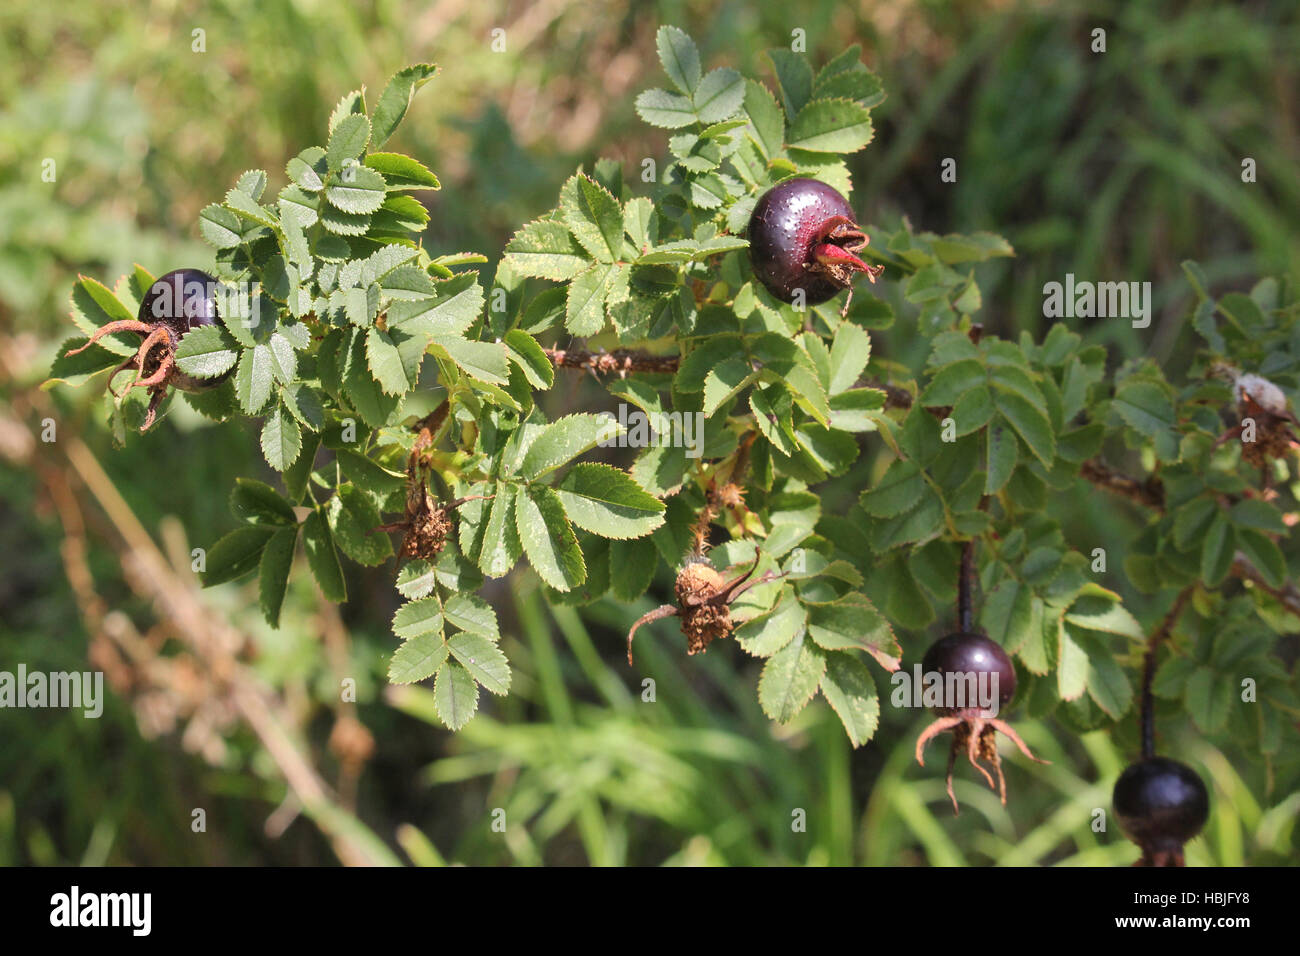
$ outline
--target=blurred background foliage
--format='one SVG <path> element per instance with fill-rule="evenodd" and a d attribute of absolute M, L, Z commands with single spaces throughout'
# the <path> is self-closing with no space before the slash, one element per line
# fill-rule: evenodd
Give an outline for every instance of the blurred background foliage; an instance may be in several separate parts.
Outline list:
<path fill-rule="evenodd" d="M 433 214 L 424 242 L 434 253 L 478 249 L 495 261 L 513 229 L 553 206 L 559 184 L 577 165 L 610 155 L 635 170 L 643 156 L 665 157 L 666 137 L 636 120 L 634 94 L 658 82 L 654 30 L 671 22 L 693 33 L 707 61 L 772 81 L 763 53 L 803 28 L 815 64 L 859 41 L 887 89 L 871 147 L 852 158 L 855 207 L 867 223 L 909 217 L 921 230 L 1001 232 L 1018 253 L 981 274 L 984 323 L 998 334 L 1043 333 L 1042 283 L 1065 277 L 1153 282 L 1157 317 L 1146 332 L 1104 320 L 1077 330 L 1112 349 L 1112 362 L 1153 355 L 1176 380 L 1194 350 L 1180 260 L 1199 260 L 1220 294 L 1270 274 L 1300 275 L 1300 82 L 1300 9 L 1292 2 L 1011 3 L 1000 0 L 805 0 L 801 2 L 562 0 L 499 4 L 451 0 L 235 0 L 138 5 L 12 1 L 0 7 L 0 670 L 105 668 L 115 688 L 98 722 L 54 710 L 0 713 L 0 864 L 334 863 L 349 840 L 373 863 L 1128 864 L 1137 852 L 1117 834 L 1090 828 L 1134 742 L 1022 721 L 1024 737 L 1051 766 L 1010 762 L 1008 808 L 966 774 L 956 784 L 965 813 L 951 817 L 938 767 L 916 768 L 911 746 L 924 717 L 885 706 L 877 738 L 852 752 L 833 714 L 819 704 L 782 729 L 762 716 L 753 691 L 759 665 L 730 643 L 689 661 L 665 628 L 642 646 L 635 673 L 622 658 L 626 624 L 650 606 L 548 607 L 532 578 L 519 574 L 490 589 L 516 669 L 515 686 L 456 737 L 437 727 L 426 687 L 385 689 L 392 567 L 357 573 L 341 611 L 322 605 L 306 575 L 296 577 L 278 633 L 263 624 L 251 584 L 227 585 L 201 597 L 244 636 L 238 655 L 268 697 L 296 753 L 320 770 L 326 802 L 286 797 L 286 758 L 230 699 L 227 686 L 160 626 L 121 518 L 131 512 L 176 567 L 231 526 L 225 500 L 235 475 L 269 475 L 242 425 L 210 426 L 177 402 L 166 424 L 114 451 L 90 390 L 34 391 L 70 326 L 66 297 L 78 272 L 112 283 L 137 261 L 154 273 L 211 262 L 195 228 L 197 213 L 250 167 L 281 180 L 285 160 L 321 137 L 330 107 L 360 80 L 374 92 L 402 64 L 430 60 L 443 66 L 392 144 L 438 171 L 443 190 L 421 195 Z M 1219 752 L 1176 716 L 1162 724 L 1165 750 L 1198 766 L 1211 784 L 1215 809 L 1204 836 L 1187 849 L 1191 865 L 1293 861 L 1300 796 L 1272 790 L 1269 769 L 1248 754 Z M 1160 612 L 1122 581 L 1123 547 L 1142 517 L 1098 493 L 1072 502 L 1066 540 L 1109 548 L 1110 585 L 1148 625 Z M 62 442 L 77 438 L 91 457 L 70 481 L 37 451 L 27 420 L 55 407 Z M 875 353 L 915 365 L 929 348 L 900 299 L 900 322 L 875 338 Z M 824 511 L 842 510 L 868 481 L 880 446 L 869 438 L 860 465 L 827 492 Z M 581 381 L 559 382 L 552 402 L 581 402 Z M 911 659 L 940 631 L 900 635 Z M 342 678 L 357 680 L 357 706 L 338 703 Z M 641 702 L 641 674 L 657 679 L 657 704 Z M 939 182 L 944 157 L 958 159 L 957 183 Z M 1257 161 L 1258 183 L 1241 183 L 1242 158 Z M 1090 52 L 1093 28 L 1107 30 L 1105 54 Z M 206 810 L 207 833 L 191 832 L 193 809 Z M 43 159 L 56 160 L 57 182 L 41 181 Z M 505 29 L 506 52 L 489 49 L 496 27 Z"/>

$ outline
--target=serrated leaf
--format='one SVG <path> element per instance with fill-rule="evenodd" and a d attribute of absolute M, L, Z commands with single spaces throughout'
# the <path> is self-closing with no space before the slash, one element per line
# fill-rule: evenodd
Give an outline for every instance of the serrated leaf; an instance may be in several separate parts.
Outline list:
<path fill-rule="evenodd" d="M 443 609 L 445 621 L 461 630 L 475 634 L 492 641 L 499 641 L 500 634 L 495 611 L 488 603 L 478 596 L 469 594 L 454 594 L 448 598 Z"/>
<path fill-rule="evenodd" d="M 619 539 L 638 538 L 652 532 L 663 523 L 664 503 L 640 488 L 628 474 L 609 465 L 596 463 L 579 463 L 572 468 L 557 487 L 556 492 L 570 520 L 579 527 L 601 537 Z M 529 450 L 530 455 L 537 446 L 536 440 Z"/>
<path fill-rule="evenodd" d="M 368 214 L 377 211 L 384 203 L 387 192 L 387 186 L 383 176 L 368 167 L 354 164 L 348 166 L 336 177 L 332 176 L 324 191 L 327 201 L 335 208 L 351 214 Z"/>
<path fill-rule="evenodd" d="M 342 485 L 327 504 L 327 515 L 335 543 L 347 556 L 358 563 L 368 566 L 380 565 L 392 554 L 392 545 L 387 535 L 372 532 L 383 523 L 380 514 L 369 495 L 349 483 Z"/>
<path fill-rule="evenodd" d="M 369 119 L 362 113 L 350 113 L 340 119 L 331 131 L 326 151 L 326 162 L 328 170 L 335 173 L 339 172 L 348 160 L 359 160 L 364 153 L 370 140 L 371 126 Z"/>
<path fill-rule="evenodd" d="M 659 58 L 668 76 L 675 86 L 685 95 L 689 97 L 700 83 L 701 77 L 701 67 L 699 53 L 694 42 L 688 34 L 676 27 L 666 25 L 660 27 L 656 35 L 656 45 Z"/>
<path fill-rule="evenodd" d="M 328 169 L 325 150 L 318 146 L 306 148 L 286 164 L 286 174 L 295 185 L 309 192 L 316 192 L 322 190 Z"/>
<path fill-rule="evenodd" d="M 786 595 L 773 610 L 744 622 L 736 630 L 735 635 L 745 652 L 757 657 L 769 657 L 788 645 L 793 638 L 805 629 L 807 620 L 807 610 L 791 595 Z"/>
<path fill-rule="evenodd" d="M 370 140 L 375 149 L 383 146 L 403 119 L 415 93 L 439 72 L 438 66 L 431 64 L 418 64 L 399 71 L 389 80 L 374 109 L 373 135 Z"/>
<path fill-rule="evenodd" d="M 274 532 L 262 552 L 259 567 L 259 603 L 264 616 L 270 626 L 277 629 L 297 539 L 298 527 L 294 525 Z"/>
<path fill-rule="evenodd" d="M 131 320 L 137 318 L 116 297 L 108 288 L 95 280 L 85 276 L 80 275 L 71 292 L 72 316 L 74 322 L 87 337 L 91 336 L 102 326 L 114 321 Z M 121 356 L 133 356 L 139 348 L 139 336 L 134 333 L 118 333 L 98 339 L 96 345 Z"/>
<path fill-rule="evenodd" d="M 70 339 L 62 344 L 52 365 L 49 378 L 42 384 L 42 388 L 47 389 L 56 383 L 62 382 L 72 386 L 79 386 L 102 372 L 119 365 L 121 357 L 96 345 L 92 345 L 74 355 L 67 355 L 70 351 L 86 346 L 88 339 L 79 337 Z"/>
<path fill-rule="evenodd" d="M 789 722 L 809 702 L 818 689 L 826 669 L 826 653 L 804 634 L 798 634 L 788 645 L 768 659 L 763 669 L 758 688 L 760 706 L 768 717 L 780 723 Z"/>
<path fill-rule="evenodd" d="M 401 352 L 387 331 L 372 327 L 366 332 L 366 350 L 368 367 L 375 380 L 388 395 L 401 395 L 413 388 L 413 383 L 408 380 Z"/>
<path fill-rule="evenodd" d="M 230 496 L 230 507 L 235 517 L 252 524 L 280 526 L 296 524 L 296 518 L 291 503 L 267 484 L 251 478 L 238 478 Z"/>
<path fill-rule="evenodd" d="M 792 148 L 821 152 L 846 153 L 858 150 L 870 143 L 873 135 L 872 121 L 868 110 L 850 99 L 818 99 L 807 103 L 794 118 L 786 135 L 787 145 Z"/>
<path fill-rule="evenodd" d="M 242 228 L 238 217 L 233 212 L 218 204 L 210 204 L 199 213 L 199 229 L 201 237 L 216 249 L 221 250 L 235 248 L 243 242 Z"/>
<path fill-rule="evenodd" d="M 753 136 L 762 152 L 764 158 L 770 160 L 781 154 L 784 145 L 785 129 L 784 115 L 775 97 L 767 87 L 755 80 L 749 80 L 746 84 L 744 107 L 753 128 Z"/>
<path fill-rule="evenodd" d="M 558 281 L 572 280 L 591 265 L 591 259 L 575 239 L 569 228 L 560 222 L 549 220 L 538 220 L 527 224 L 517 231 L 506 246 L 504 262 L 521 275 Z"/>
<path fill-rule="evenodd" d="M 267 418 L 262 429 L 260 443 L 263 454 L 269 464 L 277 471 L 283 472 L 296 460 L 302 448 L 302 439 L 300 426 L 283 405 L 279 405 Z"/>
<path fill-rule="evenodd" d="M 269 400 L 274 380 L 274 361 L 269 345 L 259 344 L 244 350 L 240 355 L 235 377 L 235 385 L 236 393 L 241 409 L 246 414 L 259 415 Z"/>
<path fill-rule="evenodd" d="M 660 89 L 650 89 L 639 94 L 635 101 L 635 110 L 642 120 L 650 125 L 667 129 L 675 129 L 691 125 L 699 121 L 692 100 L 685 96 Z"/>
<path fill-rule="evenodd" d="M 509 378 L 509 360 L 504 344 L 474 341 L 455 336 L 435 336 L 430 343 L 431 350 L 451 360 L 464 372 L 474 378 L 486 383 L 505 384 Z"/>
<path fill-rule="evenodd" d="M 532 441 L 519 466 L 520 473 L 530 480 L 536 480 L 594 447 L 598 442 L 617 433 L 617 424 L 605 416 L 588 413 L 580 413 L 561 418 L 545 426 Z"/>
<path fill-rule="evenodd" d="M 449 647 L 442 637 L 441 633 L 426 633 L 403 642 L 391 658 L 388 674 L 389 681 L 394 684 L 409 684 L 424 680 L 436 673 L 448 659 Z"/>
<path fill-rule="evenodd" d="M 598 263 L 572 280 L 569 287 L 566 303 L 566 329 L 574 335 L 591 337 L 602 331 L 606 324 L 606 301 L 618 280 L 622 267 L 615 264 Z"/>
<path fill-rule="evenodd" d="M 620 204 L 608 191 L 584 174 L 578 173 L 565 182 L 560 193 L 560 212 L 573 237 L 589 254 L 600 262 L 613 263 L 621 256 L 623 242 L 623 213 Z"/>
<path fill-rule="evenodd" d="M 238 579 L 258 568 L 262 550 L 275 532 L 273 528 L 248 526 L 236 529 L 219 539 L 206 554 L 206 568 L 202 575 L 203 586 L 208 587 Z"/>
<path fill-rule="evenodd" d="M 1085 651 L 1069 632 L 1069 627 L 1060 621 L 1057 626 L 1058 637 L 1057 672 L 1057 687 L 1060 698 L 1065 701 L 1075 700 L 1083 694 L 1086 688 L 1089 665 L 1088 657 Z"/>
<path fill-rule="evenodd" d="M 324 596 L 329 600 L 339 603 L 346 601 L 347 595 L 345 581 L 329 527 L 320 511 L 312 511 L 303 522 L 304 548 L 310 569 Z"/>
<path fill-rule="evenodd" d="M 393 633 L 400 638 L 407 640 L 426 635 L 442 635 L 444 619 L 441 602 L 435 597 L 428 597 L 411 601 L 400 607 L 393 617 L 392 626 Z"/>
<path fill-rule="evenodd" d="M 820 688 L 827 701 L 838 716 L 853 747 L 862 746 L 873 737 L 879 723 L 880 705 L 876 687 L 868 668 L 858 659 L 847 653 L 835 652 L 827 655 L 826 669 L 821 679 Z"/>
<path fill-rule="evenodd" d="M 1236 700 L 1236 682 L 1234 676 L 1217 674 L 1210 667 L 1200 666 L 1186 680 L 1184 695 L 1185 706 L 1196 725 L 1203 733 L 1210 734 L 1216 733 L 1225 725 Z"/>
<path fill-rule="evenodd" d="M 287 222 L 291 222 L 300 229 L 306 229 L 316 224 L 319 219 L 319 198 L 292 184 L 285 187 L 279 194 L 278 203 L 281 219 Z"/>
<path fill-rule="evenodd" d="M 473 716 L 478 706 L 478 684 L 466 669 L 456 661 L 448 661 L 437 672 L 434 690 L 434 705 L 440 719 L 453 731 L 459 731 Z"/>
<path fill-rule="evenodd" d="M 435 190 L 440 189 L 440 183 L 435 174 L 417 160 L 412 157 L 401 154 L 385 152 L 371 152 L 366 156 L 365 165 L 381 174 L 386 182 L 388 191 L 422 190 L 427 189 Z"/>
<path fill-rule="evenodd" d="M 742 107 L 745 95 L 745 82 L 740 73 L 730 68 L 719 68 L 711 71 L 703 77 L 691 98 L 696 115 L 700 121 L 706 124 L 718 123 L 735 115 Z"/>
<path fill-rule="evenodd" d="M 532 485 L 518 495 L 516 501 L 517 530 L 526 556 L 544 582 L 559 591 L 567 591 L 583 583 L 586 578 L 586 570 L 581 550 L 561 503 L 553 490 L 544 486 Z"/>
<path fill-rule="evenodd" d="M 239 355 L 238 347 L 220 325 L 207 325 L 193 328 L 182 337 L 175 353 L 175 362 L 180 371 L 195 378 L 208 379 L 224 374 L 234 367 Z"/>
<path fill-rule="evenodd" d="M 477 682 L 490 692 L 499 696 L 508 693 L 511 681 L 511 671 L 505 655 L 496 643 L 479 634 L 462 631 L 448 638 L 447 643 L 452 654 Z"/>
<path fill-rule="evenodd" d="M 554 381 L 555 370 L 553 364 L 536 339 L 521 329 L 514 329 L 505 333 L 504 340 L 510 351 L 510 356 L 520 368 L 529 382 L 534 388 L 549 389 Z"/>
<path fill-rule="evenodd" d="M 994 391 L 994 403 L 1004 419 L 1024 441 L 1031 451 L 1046 467 L 1050 468 L 1055 457 L 1055 440 L 1050 421 L 1046 415 L 1017 392 L 1008 391 L 997 385 Z"/>
<path fill-rule="evenodd" d="M 888 621 L 864 595 L 853 593 L 834 603 L 811 606 L 808 613 L 808 634 L 823 650 L 842 650 L 852 648 L 866 651 L 884 668 L 891 672 L 898 669 L 901 652 Z"/>
<path fill-rule="evenodd" d="M 274 229 L 279 228 L 279 220 L 272 211 L 254 200 L 245 193 L 237 189 L 231 189 L 225 196 L 225 206 L 244 218 L 255 223 Z"/>

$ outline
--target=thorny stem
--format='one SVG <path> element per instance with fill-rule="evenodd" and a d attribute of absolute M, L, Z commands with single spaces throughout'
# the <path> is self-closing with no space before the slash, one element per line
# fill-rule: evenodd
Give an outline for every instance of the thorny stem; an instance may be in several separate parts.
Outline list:
<path fill-rule="evenodd" d="M 680 355 L 657 355 L 625 349 L 617 349 L 611 352 L 602 351 L 570 350 L 549 348 L 544 350 L 547 356 L 555 366 L 589 371 L 595 374 L 617 373 L 622 377 L 631 372 L 654 372 L 671 373 L 679 369 Z"/>
<path fill-rule="evenodd" d="M 1180 592 L 1169 612 L 1149 637 L 1144 658 L 1140 708 L 1141 746 L 1143 759 L 1148 759 L 1155 756 L 1154 704 L 1152 690 L 1152 685 L 1155 672 L 1158 646 L 1169 634 L 1194 590 L 1194 586 L 1188 586 Z"/>

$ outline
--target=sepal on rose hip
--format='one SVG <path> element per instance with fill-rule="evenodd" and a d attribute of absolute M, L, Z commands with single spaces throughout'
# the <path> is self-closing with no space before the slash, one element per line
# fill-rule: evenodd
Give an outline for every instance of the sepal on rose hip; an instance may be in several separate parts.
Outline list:
<path fill-rule="evenodd" d="M 833 187 L 814 179 L 796 178 L 783 181 L 766 192 L 756 203 L 747 229 L 751 261 L 756 276 L 774 297 L 786 303 L 794 303 L 802 290 L 804 305 L 822 304 L 850 286 L 857 274 L 864 273 L 873 283 L 884 268 L 867 264 L 858 255 L 870 240 L 857 224 L 848 201 Z"/>

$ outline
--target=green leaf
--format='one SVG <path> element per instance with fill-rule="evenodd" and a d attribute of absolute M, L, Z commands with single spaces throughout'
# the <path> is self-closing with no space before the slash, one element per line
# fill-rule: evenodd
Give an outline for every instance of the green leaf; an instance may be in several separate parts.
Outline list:
<path fill-rule="evenodd" d="M 656 35 L 656 44 L 659 58 L 669 78 L 678 89 L 688 97 L 693 94 L 701 79 L 701 69 L 699 53 L 694 42 L 688 34 L 676 27 L 666 25 L 660 27 Z"/>
<path fill-rule="evenodd" d="M 79 275 L 78 281 L 74 284 L 71 296 L 72 311 L 71 316 L 74 322 L 87 337 L 91 336 L 102 326 L 115 321 L 132 320 L 137 317 L 121 303 L 108 288 L 93 279 Z M 96 345 L 121 356 L 133 356 L 139 348 L 140 337 L 133 333 L 118 333 L 98 339 Z"/>
<path fill-rule="evenodd" d="M 278 202 L 281 218 L 286 223 L 292 223 L 301 229 L 306 229 L 316 224 L 319 219 L 319 199 L 296 185 L 288 185 L 279 193 Z"/>
<path fill-rule="evenodd" d="M 270 348 L 264 344 L 259 344 L 244 350 L 240 356 L 235 378 L 236 394 L 241 408 L 247 415 L 259 415 L 269 399 L 274 379 L 273 360 Z"/>
<path fill-rule="evenodd" d="M 263 454 L 269 464 L 277 471 L 283 472 L 296 460 L 302 449 L 302 438 L 300 426 L 285 407 L 281 404 L 267 417 L 262 430 L 260 443 Z"/>
<path fill-rule="evenodd" d="M 1062 621 L 1057 627 L 1059 642 L 1057 661 L 1058 694 L 1063 701 L 1075 700 L 1083 694 L 1086 688 L 1089 669 L 1089 661 L 1086 652 L 1071 635 L 1067 626 Z"/>
<path fill-rule="evenodd" d="M 791 595 L 786 595 L 771 611 L 748 620 L 736 629 L 735 635 L 745 652 L 757 657 L 770 657 L 788 645 L 796 636 L 804 631 L 807 623 L 807 612 L 802 604 Z"/>
<path fill-rule="evenodd" d="M 446 641 L 452 654 L 477 682 L 490 692 L 499 696 L 508 693 L 511 681 L 511 672 L 506 656 L 495 643 L 479 634 L 463 632 L 454 635 Z"/>
<path fill-rule="evenodd" d="M 427 189 L 435 190 L 440 189 L 440 183 L 435 174 L 414 158 L 401 154 L 385 152 L 370 152 L 365 159 L 365 165 L 381 174 L 386 182 L 388 191 L 422 190 Z"/>
<path fill-rule="evenodd" d="M 218 204 L 210 204 L 199 213 L 199 229 L 201 237 L 216 249 L 221 250 L 235 248 L 243 242 L 243 228 L 238 217 L 231 211 Z"/>
<path fill-rule="evenodd" d="M 362 565 L 373 566 L 381 564 L 392 555 L 392 547 L 388 535 L 381 533 L 371 533 L 383 523 L 379 512 L 369 495 L 350 483 L 341 486 L 326 506 L 329 523 L 335 543 L 348 557 Z"/>
<path fill-rule="evenodd" d="M 862 374 L 870 358 L 871 350 L 871 341 L 869 333 L 856 324 L 849 322 L 844 322 L 837 328 L 830 352 L 829 380 L 827 390 L 829 394 L 833 396 L 852 388 Z"/>
<path fill-rule="evenodd" d="M 1120 414 L 1126 423 L 1145 436 L 1155 438 L 1171 429 L 1175 421 L 1175 413 L 1172 403 L 1164 390 L 1152 382 L 1128 380 L 1120 387 L 1112 403 L 1112 408 Z"/>
<path fill-rule="evenodd" d="M 1238 527 L 1236 531 L 1237 546 L 1256 568 L 1267 585 L 1273 588 L 1281 588 L 1287 580 L 1287 567 L 1285 559 L 1277 543 L 1258 530 Z"/>
<path fill-rule="evenodd" d="M 745 82 L 741 74 L 731 68 L 719 68 L 711 71 L 703 77 L 692 97 L 693 108 L 699 121 L 707 124 L 718 123 L 735 115 L 742 107 L 745 95 Z"/>
<path fill-rule="evenodd" d="M 335 173 L 341 171 L 348 160 L 359 160 L 364 154 L 370 139 L 371 131 L 370 121 L 364 114 L 353 113 L 341 118 L 330 134 L 326 154 L 326 162 L 329 171 Z"/>
<path fill-rule="evenodd" d="M 521 275 L 564 282 L 573 279 L 590 266 L 591 259 L 575 239 L 571 231 L 563 223 L 551 220 L 536 220 L 519 229 L 507 244 L 503 261 Z"/>
<path fill-rule="evenodd" d="M 775 48 L 767 51 L 767 56 L 774 66 L 786 114 L 790 117 L 795 117 L 810 99 L 813 86 L 813 72 L 805 57 L 786 48 Z"/>
<path fill-rule="evenodd" d="M 448 661 L 437 672 L 434 690 L 434 705 L 440 719 L 453 731 L 459 731 L 473 716 L 478 706 L 478 684 L 463 666 L 454 661 Z"/>
<path fill-rule="evenodd" d="M 225 535 L 215 543 L 206 556 L 206 567 L 202 575 L 203 586 L 208 587 L 238 579 L 257 568 L 262 551 L 275 532 L 272 528 L 250 526 L 239 528 Z"/>
<path fill-rule="evenodd" d="M 824 650 L 860 649 L 867 652 L 886 670 L 893 671 L 898 669 L 901 652 L 888 621 L 865 596 L 855 592 L 832 604 L 814 605 L 808 609 L 808 635 Z"/>
<path fill-rule="evenodd" d="M 559 591 L 567 591 L 583 583 L 586 578 L 586 570 L 581 550 L 559 499 L 554 491 L 544 486 L 533 485 L 517 496 L 516 507 L 517 529 L 525 554 L 544 582 Z"/>
<path fill-rule="evenodd" d="M 327 201 L 337 209 L 353 214 L 368 214 L 377 211 L 384 203 L 387 191 L 387 185 L 383 176 L 368 167 L 351 164 L 336 176 L 332 176 L 324 191 Z"/>
<path fill-rule="evenodd" d="M 1130 709 L 1133 697 L 1133 689 L 1123 668 L 1117 663 L 1109 650 L 1098 641 L 1087 641 L 1085 645 L 1088 656 L 1088 667 L 1087 686 L 1089 697 L 1113 720 L 1118 720 Z"/>
<path fill-rule="evenodd" d="M 1051 423 L 1046 414 L 1017 392 L 1008 391 L 998 382 L 995 386 L 994 401 L 1002 416 L 1020 436 L 1032 452 L 1046 467 L 1050 468 L 1055 457 L 1055 441 Z"/>
<path fill-rule="evenodd" d="M 73 386 L 79 386 L 104 371 L 120 364 L 121 357 L 96 345 L 89 346 L 75 355 L 67 355 L 74 349 L 86 346 L 88 339 L 80 337 L 67 340 L 62 344 L 52 365 L 49 378 L 42 384 L 42 388 L 46 389 L 60 382 Z"/>
<path fill-rule="evenodd" d="M 517 531 L 516 504 L 517 486 L 507 482 L 496 482 L 494 499 L 483 506 L 489 510 L 477 556 L 477 564 L 481 571 L 489 577 L 502 577 L 514 567 L 522 552 L 522 546 Z"/>
<path fill-rule="evenodd" d="M 606 302 L 620 277 L 623 268 L 615 264 L 598 263 L 576 277 L 570 284 L 566 302 L 566 329 L 574 335 L 583 336 L 593 336 L 601 332 L 606 324 Z"/>
<path fill-rule="evenodd" d="M 259 573 L 259 597 L 261 609 L 265 618 L 272 628 L 278 629 L 280 615 L 297 539 L 297 525 L 277 530 L 269 540 L 262 552 Z"/>
<path fill-rule="evenodd" d="M 1226 577 L 1231 567 L 1236 547 L 1236 534 L 1226 515 L 1220 511 L 1215 517 L 1203 541 L 1200 566 L 1200 576 L 1211 587 L 1217 587 Z"/>
<path fill-rule="evenodd" d="M 1031 637 L 1041 633 L 1041 621 L 1034 613 L 1032 587 L 1014 578 L 1007 578 L 986 597 L 981 616 L 981 620 L 989 637 L 1004 648 L 1007 652 L 1013 654 Z"/>
<path fill-rule="evenodd" d="M 787 723 L 805 706 L 817 691 L 826 669 L 826 653 L 804 634 L 799 634 L 785 647 L 767 660 L 760 679 L 758 690 L 760 706 L 768 717 L 780 723 Z"/>
<path fill-rule="evenodd" d="M 427 597 L 409 602 L 398 609 L 393 618 L 392 629 L 395 635 L 405 640 L 431 635 L 442 636 L 444 620 L 441 603 L 436 597 Z"/>
<path fill-rule="evenodd" d="M 374 109 L 374 131 L 371 140 L 372 146 L 377 149 L 385 144 L 404 117 L 414 94 L 418 90 L 439 72 L 438 66 L 431 64 L 418 64 L 401 70 L 389 80 Z"/>
<path fill-rule="evenodd" d="M 753 128 L 753 137 L 761 150 L 765 159 L 770 160 L 780 155 L 783 148 L 785 132 L 784 116 L 774 96 L 766 86 L 754 80 L 747 80 L 744 101 L 744 106 Z"/>
<path fill-rule="evenodd" d="M 175 352 L 175 362 L 180 371 L 195 378 L 206 379 L 222 375 L 235 366 L 239 354 L 238 347 L 220 325 L 206 325 L 192 329 L 183 336 Z"/>
<path fill-rule="evenodd" d="M 637 539 L 613 540 L 610 545 L 611 589 L 615 597 L 626 603 L 634 601 L 645 593 L 651 583 L 659 561 L 658 551 L 650 537 Z"/>
<path fill-rule="evenodd" d="M 997 494 L 1005 486 L 1016 466 L 1019 454 L 1018 443 L 1012 430 L 1000 420 L 996 420 L 991 423 L 986 436 L 986 457 L 985 461 L 986 477 L 984 494 Z"/>
<path fill-rule="evenodd" d="M 620 258 L 623 244 L 623 211 L 617 200 L 599 184 L 579 172 L 565 182 L 560 193 L 560 211 L 573 236 L 588 253 L 600 262 L 612 263 Z"/>
<path fill-rule="evenodd" d="M 826 669 L 821 679 L 820 688 L 827 701 L 838 716 L 853 747 L 862 746 L 873 737 L 879 723 L 880 705 L 876 687 L 868 668 L 857 658 L 848 653 L 834 652 L 826 655 Z"/>
<path fill-rule="evenodd" d="M 649 124 L 660 128 L 673 129 L 691 125 L 698 121 L 695 108 L 689 97 L 659 89 L 651 89 L 641 93 L 635 100 L 635 110 L 642 120 Z"/>
<path fill-rule="evenodd" d="M 244 218 L 255 223 L 274 229 L 279 229 L 279 220 L 272 211 L 254 200 L 245 193 L 237 189 L 231 189 L 225 196 L 225 205 Z"/>
<path fill-rule="evenodd" d="M 286 165 L 286 174 L 296 186 L 309 192 L 319 192 L 323 187 L 328 169 L 325 150 L 318 146 L 313 146 L 302 151 Z"/>
<path fill-rule="evenodd" d="M 846 153 L 858 150 L 870 143 L 873 135 L 872 123 L 869 111 L 850 99 L 820 99 L 811 101 L 797 113 L 787 134 L 787 145 L 792 148 L 823 152 Z"/>
<path fill-rule="evenodd" d="M 464 631 L 478 635 L 491 641 L 499 641 L 500 634 L 495 611 L 485 600 L 473 594 L 454 594 L 448 598 L 442 611 L 446 622 Z"/>
<path fill-rule="evenodd" d="M 1218 674 L 1209 667 L 1200 666 L 1186 680 L 1184 695 L 1185 705 L 1198 729 L 1207 734 L 1216 733 L 1224 727 L 1236 700 L 1236 685 L 1234 676 Z"/>
<path fill-rule="evenodd" d="M 296 518 L 291 503 L 267 484 L 251 478 L 238 478 L 230 496 L 230 507 L 236 517 L 251 524 L 279 526 L 296 524 Z"/>
<path fill-rule="evenodd" d="M 580 528 L 603 537 L 618 539 L 638 538 L 650 533 L 663 523 L 664 504 L 640 488 L 632 478 L 623 471 L 606 464 L 580 463 L 572 468 L 557 487 L 556 492 L 570 520 Z M 528 449 L 531 455 L 543 435 Z"/>
<path fill-rule="evenodd" d="M 440 633 L 426 633 L 402 643 L 392 657 L 388 672 L 389 681 L 394 684 L 408 684 L 424 680 L 436 673 L 448 659 L 449 646 L 443 639 Z"/>
<path fill-rule="evenodd" d="M 366 345 L 367 365 L 373 378 L 387 394 L 396 396 L 406 394 L 416 383 L 409 377 L 402 353 L 393 337 L 405 342 L 412 337 L 400 329 L 388 331 L 373 327 L 366 332 Z M 416 359 L 423 355 L 427 336 L 415 341 L 414 355 Z M 413 371 L 418 375 L 418 364 Z"/>
<path fill-rule="evenodd" d="M 521 329 L 512 329 L 503 336 L 511 357 L 520 368 L 529 382 L 534 388 L 549 389 L 553 383 L 555 374 L 554 365 L 535 338 Z"/>
<path fill-rule="evenodd" d="M 313 511 L 303 523 L 304 548 L 309 567 L 323 594 L 328 600 L 341 603 L 347 600 L 346 584 L 329 527 L 319 511 Z"/>
<path fill-rule="evenodd" d="M 430 349 L 433 353 L 449 359 L 464 372 L 474 378 L 487 383 L 506 384 L 509 379 L 509 359 L 504 343 L 471 341 L 461 337 L 438 335 L 431 340 Z"/>
<path fill-rule="evenodd" d="M 580 413 L 564 417 L 544 427 L 529 446 L 519 467 L 520 473 L 530 480 L 536 480 L 570 461 L 593 447 L 600 441 L 617 433 L 617 426 L 610 417 L 588 413 Z"/>

